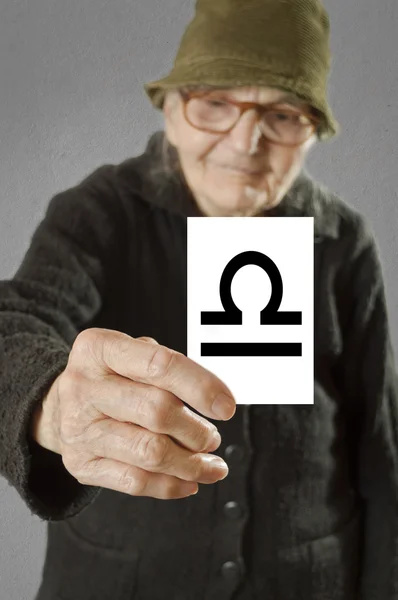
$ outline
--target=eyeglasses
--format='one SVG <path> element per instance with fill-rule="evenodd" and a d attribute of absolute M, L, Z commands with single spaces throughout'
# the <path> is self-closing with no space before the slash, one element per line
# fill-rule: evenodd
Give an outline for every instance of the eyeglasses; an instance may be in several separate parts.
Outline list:
<path fill-rule="evenodd" d="M 225 97 L 225 93 L 218 91 L 204 91 L 196 92 L 180 91 L 185 118 L 191 125 L 197 129 L 211 133 L 226 133 L 234 127 L 244 112 L 248 110 L 256 110 L 258 115 L 258 125 L 262 134 L 268 141 L 287 146 L 299 146 L 309 139 L 321 121 L 317 117 L 301 109 L 283 107 L 284 101 L 265 105 L 249 102 L 237 102 Z"/>

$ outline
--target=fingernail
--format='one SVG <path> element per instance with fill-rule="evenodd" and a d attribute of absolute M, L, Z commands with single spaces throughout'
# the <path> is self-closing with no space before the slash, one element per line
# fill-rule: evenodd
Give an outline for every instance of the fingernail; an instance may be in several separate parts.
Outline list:
<path fill-rule="evenodd" d="M 221 392 L 217 397 L 213 404 L 212 409 L 213 413 L 220 418 L 224 420 L 227 420 L 232 417 L 235 412 L 235 403 L 233 399 L 225 394 Z"/>
<path fill-rule="evenodd" d="M 213 457 L 209 462 L 212 468 L 221 469 L 225 471 L 225 473 L 222 478 L 226 477 L 229 471 L 228 465 L 219 457 Z"/>

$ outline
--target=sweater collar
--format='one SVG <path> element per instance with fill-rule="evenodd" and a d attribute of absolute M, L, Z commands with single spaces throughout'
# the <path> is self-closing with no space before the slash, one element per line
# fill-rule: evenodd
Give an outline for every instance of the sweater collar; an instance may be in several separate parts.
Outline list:
<path fill-rule="evenodd" d="M 162 149 L 165 135 L 164 131 L 156 131 L 150 137 L 144 152 L 140 155 L 126 160 L 119 167 L 119 175 L 128 178 L 134 189 L 145 201 L 156 207 L 185 216 L 200 216 L 201 214 L 189 189 L 180 174 L 166 175 L 162 167 Z M 288 192 L 277 206 L 267 211 L 267 216 L 305 216 L 314 217 L 314 233 L 317 239 L 328 237 L 337 238 L 339 221 L 336 205 L 336 196 L 324 186 L 315 181 L 306 169 L 302 169 Z M 175 158 L 175 148 L 169 148 L 170 159 Z"/>

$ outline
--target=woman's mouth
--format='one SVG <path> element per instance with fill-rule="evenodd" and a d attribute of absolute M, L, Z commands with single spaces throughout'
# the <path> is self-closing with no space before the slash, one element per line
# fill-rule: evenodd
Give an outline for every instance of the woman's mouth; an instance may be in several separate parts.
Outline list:
<path fill-rule="evenodd" d="M 245 167 L 237 166 L 226 165 L 220 164 L 219 167 L 226 170 L 237 173 L 249 175 L 254 176 L 258 176 L 264 173 L 263 172 L 262 170 Z"/>

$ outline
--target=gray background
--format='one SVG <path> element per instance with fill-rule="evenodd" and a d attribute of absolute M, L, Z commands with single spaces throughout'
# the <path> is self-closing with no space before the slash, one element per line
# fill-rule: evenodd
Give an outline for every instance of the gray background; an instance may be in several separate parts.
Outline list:
<path fill-rule="evenodd" d="M 170 68 L 183 30 L 193 14 L 194 2 L 179 0 L 84 0 L 3 0 L 0 5 L 0 234 L 0 279 L 11 278 L 18 267 L 51 197 L 57 192 L 76 183 L 100 164 L 120 161 L 143 150 L 149 134 L 162 126 L 161 114 L 153 110 L 142 88 L 144 82 L 163 76 Z M 375 233 L 383 264 L 394 348 L 398 348 L 398 288 L 396 280 L 398 204 L 397 199 L 398 179 L 396 143 L 398 136 L 398 0 L 324 0 L 331 19 L 331 43 L 333 62 L 329 91 L 330 102 L 343 131 L 333 142 L 318 145 L 312 150 L 307 163 L 310 172 L 368 217 Z M 39 585 L 45 549 L 45 523 L 30 513 L 13 488 L 2 478 L 0 482 L 0 597 L 9 600 L 32 600 Z"/>

